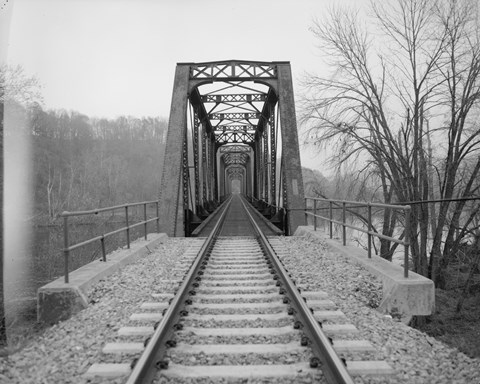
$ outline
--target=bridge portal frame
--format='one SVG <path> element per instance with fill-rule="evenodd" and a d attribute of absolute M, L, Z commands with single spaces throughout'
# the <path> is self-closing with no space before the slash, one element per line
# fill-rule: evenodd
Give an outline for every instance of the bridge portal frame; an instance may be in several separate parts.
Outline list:
<path fill-rule="evenodd" d="M 188 155 L 187 140 L 187 124 L 188 102 L 197 106 L 195 110 L 196 115 L 203 123 L 212 146 L 217 150 L 218 145 L 215 141 L 214 130 L 208 118 L 208 114 L 201 102 L 202 98 L 198 90 L 198 86 L 219 81 L 251 81 L 269 86 L 269 90 L 262 113 L 269 123 L 271 140 L 275 140 L 275 121 L 271 117 L 276 104 L 278 107 L 282 150 L 280 178 L 283 189 L 283 205 L 287 210 L 287 223 L 289 234 L 293 234 L 297 227 L 305 223 L 303 211 L 305 205 L 300 157 L 291 68 L 289 61 L 258 62 L 254 61 L 230 60 L 226 61 L 199 63 L 178 63 L 175 73 L 160 194 L 161 230 L 171 236 L 185 236 L 185 200 L 188 193 L 188 163 L 184 163 Z M 276 170 L 276 154 L 273 144 L 268 157 L 267 126 L 265 119 L 260 119 L 252 146 L 254 148 L 255 174 L 260 174 L 258 167 L 263 163 L 264 168 L 269 161 L 271 169 L 270 177 L 274 177 L 270 190 L 265 174 L 261 180 L 254 176 L 254 190 L 256 194 L 263 189 L 266 199 L 274 203 L 279 203 L 275 200 Z M 216 175 L 211 191 L 218 191 L 218 172 L 215 168 Z M 239 133 L 244 135 L 249 138 L 248 133 Z M 261 139 L 263 134 L 263 144 Z"/>

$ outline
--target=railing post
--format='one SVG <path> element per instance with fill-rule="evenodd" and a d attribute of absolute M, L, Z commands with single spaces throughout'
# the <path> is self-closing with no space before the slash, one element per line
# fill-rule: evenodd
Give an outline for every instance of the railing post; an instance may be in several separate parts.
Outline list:
<path fill-rule="evenodd" d="M 372 208 L 370 202 L 366 203 L 368 204 L 368 258 L 371 258 L 372 244 L 372 237 L 371 233 L 372 229 Z"/>
<path fill-rule="evenodd" d="M 411 208 L 412 207 L 408 206 L 404 209 L 405 215 L 405 235 L 404 239 L 405 246 L 404 244 L 405 249 L 404 254 L 404 277 L 408 279 L 409 271 L 409 257 L 410 235 L 410 212 Z"/>
<path fill-rule="evenodd" d="M 314 210 L 314 231 L 318 230 L 317 229 L 317 200 L 315 199 L 313 199 L 314 207 L 313 206 Z"/>
<path fill-rule="evenodd" d="M 106 258 L 105 240 L 105 239 L 103 235 L 101 236 L 103 237 L 99 240 L 101 240 L 102 256 L 102 261 L 105 262 L 107 261 Z"/>
<path fill-rule="evenodd" d="M 333 221 L 332 223 L 333 217 L 333 202 L 331 201 L 329 201 L 329 231 L 330 239 L 334 238 L 333 237 Z"/>
<path fill-rule="evenodd" d="M 159 201 L 156 201 L 156 225 L 157 233 L 160 233 L 159 215 Z"/>
<path fill-rule="evenodd" d="M 147 239 L 147 221 L 146 223 L 147 219 L 147 204 L 145 204 L 147 203 L 143 204 L 144 208 L 144 219 L 145 223 L 144 224 L 144 235 L 146 241 Z"/>
<path fill-rule="evenodd" d="M 128 205 L 125 206 L 126 222 L 126 226 L 127 244 L 127 248 L 130 249 L 130 235 L 129 218 L 128 209 Z"/>
<path fill-rule="evenodd" d="M 305 216 L 305 224 L 308 225 L 308 198 L 306 197 L 304 198 Z"/>
<path fill-rule="evenodd" d="M 342 237 L 343 245 L 346 246 L 346 225 L 345 227 L 346 219 L 346 201 L 342 202 L 342 227 L 343 225 L 342 233 Z"/>
<path fill-rule="evenodd" d="M 68 216 L 65 215 L 65 212 L 64 214 L 64 264 L 64 279 L 65 283 L 69 283 L 69 248 L 68 229 Z"/>

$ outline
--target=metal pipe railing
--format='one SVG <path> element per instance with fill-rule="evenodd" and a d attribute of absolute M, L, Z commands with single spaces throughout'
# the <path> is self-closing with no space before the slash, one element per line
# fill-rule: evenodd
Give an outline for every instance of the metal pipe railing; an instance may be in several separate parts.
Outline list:
<path fill-rule="evenodd" d="M 159 222 L 159 200 L 154 201 L 147 201 L 114 206 L 112 207 L 101 208 L 92 210 L 71 212 L 65 211 L 61 215 L 64 219 L 64 267 L 65 274 L 64 279 L 65 283 L 69 283 L 69 266 L 70 252 L 76 249 L 100 240 L 102 252 L 102 261 L 107 262 L 106 255 L 105 239 L 113 235 L 124 231 L 126 232 L 127 248 L 130 249 L 130 230 L 139 226 L 144 226 L 144 237 L 147 241 L 147 224 L 156 220 L 156 229 L 158 234 L 160 229 Z M 71 217 L 82 216 L 104 212 L 109 212 L 124 208 L 125 212 L 125 220 L 126 226 L 92 238 L 73 245 L 69 244 L 68 218 Z M 133 207 L 135 206 L 143 206 L 143 221 L 134 224 L 130 224 L 129 217 L 129 207 Z M 156 204 L 156 217 L 147 220 L 147 206 L 152 204 Z"/>
<path fill-rule="evenodd" d="M 342 226 L 342 242 L 345 247 L 346 243 L 346 229 L 348 228 L 368 234 L 368 247 L 367 245 L 368 258 L 371 258 L 372 250 L 372 236 L 394 242 L 404 246 L 404 277 L 407 278 L 409 269 L 409 249 L 410 243 L 409 239 L 410 227 L 410 215 L 411 205 L 397 205 L 377 203 L 370 203 L 319 198 L 305 197 L 305 204 L 306 207 L 305 212 L 306 217 L 313 216 L 314 220 L 314 231 L 317 227 L 317 218 L 325 220 L 329 222 L 329 238 L 333 239 L 333 225 L 334 223 Z M 405 218 L 404 238 L 403 240 L 384 235 L 373 231 L 372 218 L 372 207 L 387 209 L 403 210 Z M 368 208 L 367 223 L 367 229 L 348 224 L 346 220 L 347 205 L 350 208 Z M 333 217 L 333 209 L 341 209 L 342 220 L 335 220 Z M 323 216 L 318 214 L 318 210 L 328 210 L 328 216 Z M 317 202 L 328 203 L 328 207 L 319 208 Z M 308 208 L 308 200 L 313 201 L 313 207 Z M 309 212 L 310 208 L 314 212 Z"/>

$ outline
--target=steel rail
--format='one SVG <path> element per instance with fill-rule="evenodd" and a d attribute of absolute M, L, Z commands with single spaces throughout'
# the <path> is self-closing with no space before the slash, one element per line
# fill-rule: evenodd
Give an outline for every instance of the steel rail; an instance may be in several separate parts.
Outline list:
<path fill-rule="evenodd" d="M 311 347 L 316 355 L 322 363 L 321 368 L 326 380 L 331 384 L 353 384 L 354 382 L 347 369 L 343 361 L 339 358 L 332 345 L 329 339 L 322 330 L 320 325 L 299 293 L 297 288 L 281 263 L 278 257 L 265 236 L 260 229 L 258 225 L 253 219 L 243 200 L 241 200 L 254 229 L 257 234 L 263 248 L 275 265 L 275 268 L 288 293 L 291 303 L 295 310 L 297 316 L 303 324 L 303 330 L 311 342 Z"/>
<path fill-rule="evenodd" d="M 173 333 L 173 327 L 180 317 L 180 311 L 185 305 L 185 301 L 194 282 L 197 274 L 206 255 L 213 245 L 222 225 L 229 207 L 232 198 L 230 198 L 213 230 L 204 243 L 199 251 L 199 255 L 194 261 L 188 273 L 184 279 L 163 317 L 162 318 L 140 357 L 137 361 L 126 383 L 127 384 L 144 384 L 152 381 L 160 368 L 158 365 L 167 349 L 166 342 Z"/>

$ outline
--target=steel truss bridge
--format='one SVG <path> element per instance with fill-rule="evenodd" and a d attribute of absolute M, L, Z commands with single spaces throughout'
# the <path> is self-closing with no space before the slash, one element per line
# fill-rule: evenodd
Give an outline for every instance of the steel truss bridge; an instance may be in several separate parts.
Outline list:
<path fill-rule="evenodd" d="M 262 62 L 231 60 L 217 62 L 195 63 L 178 63 L 175 74 L 160 197 L 161 205 L 161 230 L 171 236 L 190 236 L 193 230 L 205 220 L 226 196 L 233 192 L 243 193 L 275 224 L 288 234 L 304 223 L 304 198 L 290 62 Z"/>

